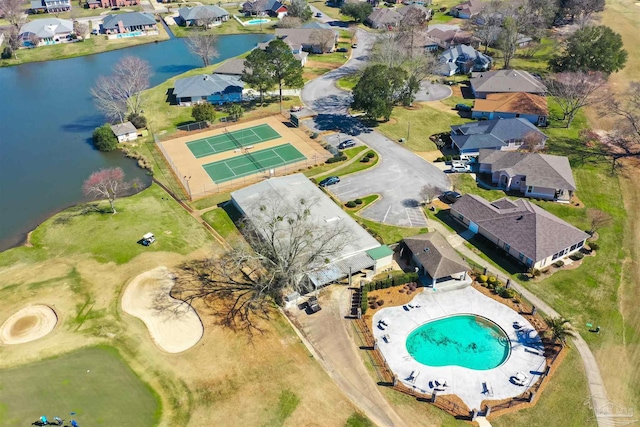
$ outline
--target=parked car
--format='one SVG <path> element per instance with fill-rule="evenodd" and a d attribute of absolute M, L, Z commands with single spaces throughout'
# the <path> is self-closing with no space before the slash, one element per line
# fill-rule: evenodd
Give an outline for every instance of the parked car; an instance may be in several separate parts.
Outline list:
<path fill-rule="evenodd" d="M 340 180 L 338 176 L 330 176 L 330 177 L 323 179 L 319 184 L 319 186 L 324 187 L 331 185 L 336 184 L 340 182 Z"/>
<path fill-rule="evenodd" d="M 343 141 L 338 144 L 338 149 L 342 150 L 348 148 L 353 147 L 357 144 L 356 143 L 353 139 L 350 139 Z"/>
<path fill-rule="evenodd" d="M 357 43 L 353 43 L 351 46 L 353 50 L 354 49 L 358 47 Z"/>
<path fill-rule="evenodd" d="M 459 111 L 464 112 L 468 112 L 472 111 L 472 107 L 462 103 L 457 103 L 454 108 Z"/>
<path fill-rule="evenodd" d="M 447 203 L 453 203 L 458 200 L 461 196 L 461 194 L 457 192 L 453 191 L 444 191 L 446 192 L 442 193 L 440 197 L 442 201 L 446 202 Z"/>
<path fill-rule="evenodd" d="M 320 18 L 322 17 L 322 13 L 318 12 L 315 14 L 315 17 Z"/>
<path fill-rule="evenodd" d="M 466 173 L 471 172 L 471 170 L 469 166 L 465 165 L 452 165 L 449 171 L 451 173 Z"/>
<path fill-rule="evenodd" d="M 92 35 L 98 35 L 98 31 L 97 29 L 93 29 L 91 32 Z"/>
<path fill-rule="evenodd" d="M 302 107 L 300 106 L 292 106 L 290 109 L 291 112 L 298 112 L 302 110 Z"/>
<path fill-rule="evenodd" d="M 341 48 L 336 49 L 336 52 L 348 52 L 348 49 L 343 47 Z"/>

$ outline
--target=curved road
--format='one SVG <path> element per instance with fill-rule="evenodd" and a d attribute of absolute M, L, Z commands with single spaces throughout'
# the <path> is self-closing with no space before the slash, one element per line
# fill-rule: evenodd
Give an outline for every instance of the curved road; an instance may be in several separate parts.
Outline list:
<path fill-rule="evenodd" d="M 378 165 L 361 173 L 353 174 L 343 178 L 339 184 L 330 187 L 331 191 L 343 202 L 376 193 L 381 196 L 379 200 L 360 212 L 361 217 L 397 226 L 416 227 L 426 227 L 426 220 L 419 206 L 421 188 L 428 183 L 443 189 L 450 189 L 450 182 L 444 173 L 415 154 L 361 123 L 357 118 L 350 117 L 346 112 L 351 101 L 351 94 L 336 87 L 336 81 L 343 76 L 351 74 L 366 65 L 376 35 L 358 29 L 357 34 L 358 48 L 353 49 L 351 58 L 343 66 L 307 83 L 303 89 L 301 96 L 304 103 L 319 114 L 314 118 L 303 122 L 306 126 L 319 132 L 337 130 L 349 136 L 356 137 L 379 153 L 380 159 Z"/>

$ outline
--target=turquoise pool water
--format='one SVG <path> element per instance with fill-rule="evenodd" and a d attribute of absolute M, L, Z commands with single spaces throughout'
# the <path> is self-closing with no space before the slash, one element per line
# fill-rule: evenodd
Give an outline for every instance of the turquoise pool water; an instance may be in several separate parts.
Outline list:
<path fill-rule="evenodd" d="M 455 365 L 477 370 L 485 370 L 492 369 L 502 364 L 508 357 L 510 350 L 509 340 L 503 330 L 494 323 L 486 319 L 471 315 L 457 315 L 429 322 L 419 327 L 409 334 L 406 341 L 406 347 L 410 355 L 417 361 L 425 365 L 438 367 Z"/>
<path fill-rule="evenodd" d="M 253 25 L 270 22 L 270 20 L 268 19 L 253 19 L 251 20 L 246 22 L 247 25 Z"/>

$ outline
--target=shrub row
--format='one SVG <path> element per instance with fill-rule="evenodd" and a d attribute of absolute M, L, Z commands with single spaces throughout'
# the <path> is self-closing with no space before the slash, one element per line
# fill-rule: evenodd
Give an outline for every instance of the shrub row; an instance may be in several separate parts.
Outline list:
<path fill-rule="evenodd" d="M 384 289 L 395 286 L 403 285 L 407 283 L 418 282 L 418 274 L 412 272 L 397 276 L 391 278 L 368 283 L 364 285 L 364 291 L 368 292 L 375 290 Z"/>
<path fill-rule="evenodd" d="M 352 201 L 347 202 L 345 205 L 349 208 L 354 208 L 357 206 L 362 204 L 363 203 L 362 199 L 359 199 L 359 198 Z"/>
<path fill-rule="evenodd" d="M 330 164 L 347 160 L 347 156 L 338 154 L 339 155 L 335 155 L 335 156 L 328 159 L 326 161 L 327 164 Z"/>
<path fill-rule="evenodd" d="M 442 156 L 435 159 L 434 162 L 448 162 L 454 160 L 458 160 L 460 159 L 460 155 L 448 155 L 446 156 Z"/>

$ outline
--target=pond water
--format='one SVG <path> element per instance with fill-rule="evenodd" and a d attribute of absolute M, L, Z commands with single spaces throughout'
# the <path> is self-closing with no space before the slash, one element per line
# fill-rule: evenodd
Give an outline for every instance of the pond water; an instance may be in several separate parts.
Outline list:
<path fill-rule="evenodd" d="M 0 251 L 19 244 L 28 232 L 53 213 L 85 200 L 81 190 L 82 183 L 93 171 L 107 167 L 122 167 L 128 180 L 137 178 L 148 184 L 151 178 L 131 160 L 124 158 L 120 152 L 104 153 L 96 151 L 91 144 L 91 135 L 94 129 L 104 123 L 104 119 L 94 106 L 89 91 L 99 76 L 111 74 L 112 65 L 125 55 L 138 56 L 150 63 L 154 72 L 150 82 L 153 87 L 172 77 L 202 65 L 201 61 L 190 53 L 182 39 L 173 38 L 167 41 L 82 57 L 0 68 L 0 92 L 3 96 L 0 118 Z M 260 42 L 267 41 L 273 37 L 265 34 L 221 35 L 218 40 L 219 62 L 246 52 Z"/>

